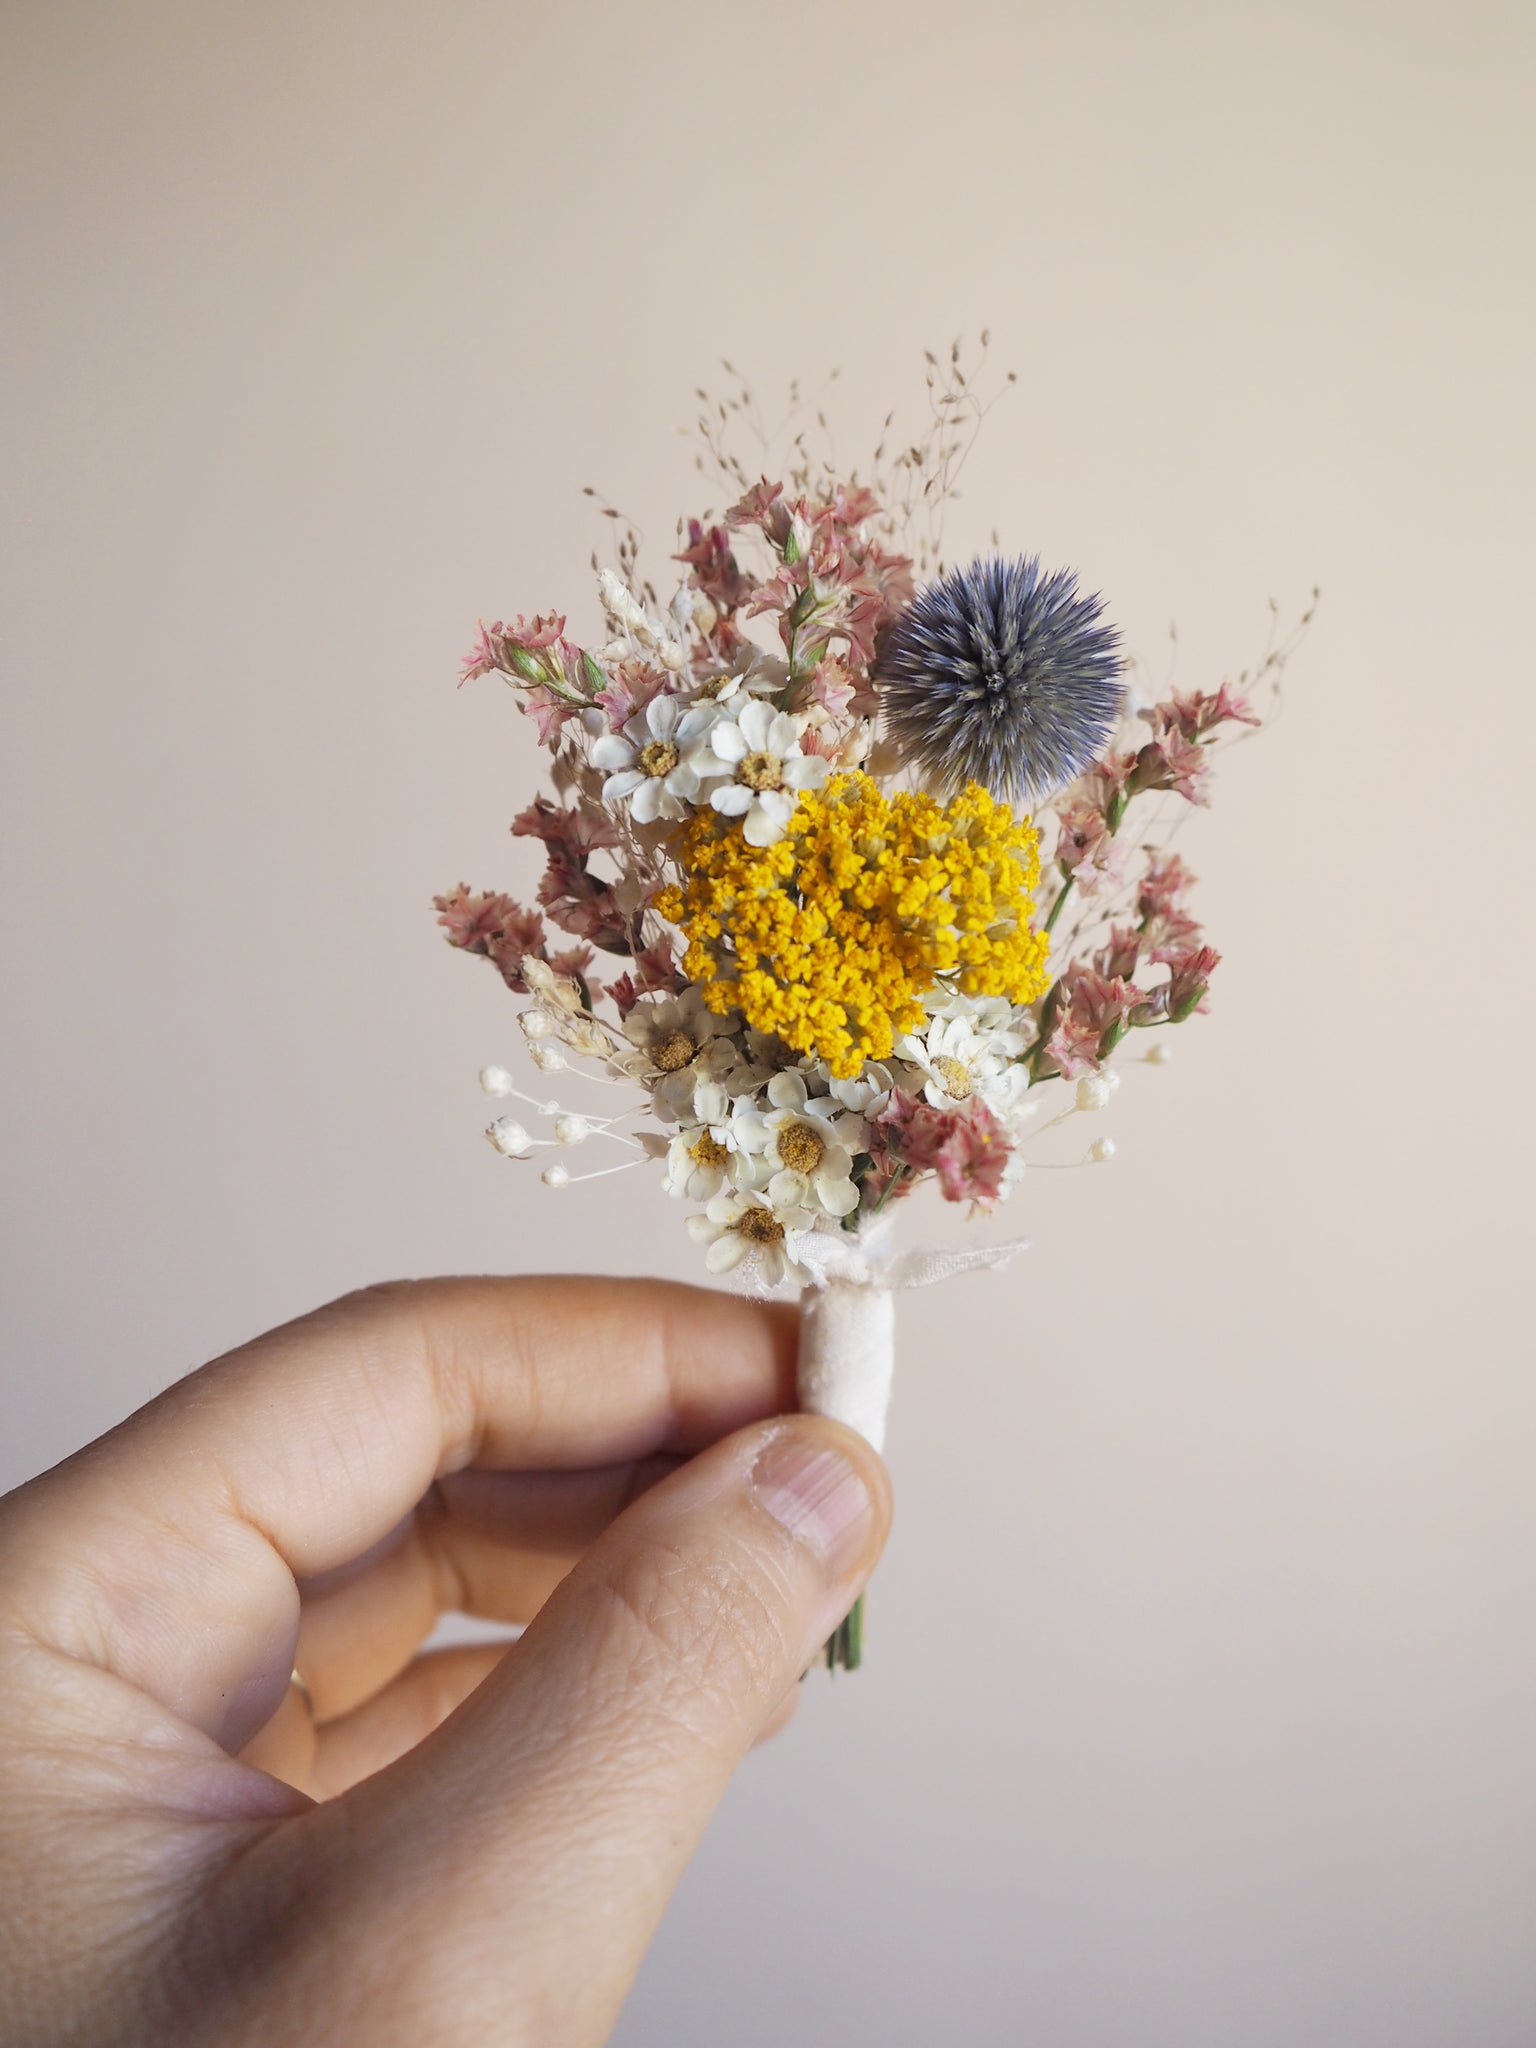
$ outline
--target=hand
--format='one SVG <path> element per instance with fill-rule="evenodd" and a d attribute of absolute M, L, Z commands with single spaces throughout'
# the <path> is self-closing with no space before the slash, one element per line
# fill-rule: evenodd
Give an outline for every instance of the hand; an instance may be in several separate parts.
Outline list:
<path fill-rule="evenodd" d="M 0 2038 L 11 2048 L 309 2044 L 533 2043 L 570 2048 L 604 2040 L 669 1895 L 743 1752 L 793 1704 L 797 1680 L 863 1586 L 890 1514 L 883 1466 L 862 1440 L 828 1422 L 793 1415 L 793 1312 L 673 1285 L 569 1279 L 452 1281 L 387 1287 L 344 1300 L 205 1367 L 65 1464 L 0 1502 Z M 416 1652 L 440 1611 L 456 1608 L 529 1627 L 514 1646 Z"/>

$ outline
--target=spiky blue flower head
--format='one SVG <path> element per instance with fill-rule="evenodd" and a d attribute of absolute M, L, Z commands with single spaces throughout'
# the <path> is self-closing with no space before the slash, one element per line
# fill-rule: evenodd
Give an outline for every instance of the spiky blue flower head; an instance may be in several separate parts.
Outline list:
<path fill-rule="evenodd" d="M 1012 560 L 996 554 L 949 573 L 923 590 L 886 633 L 873 670 L 888 734 L 898 751 L 937 789 L 951 795 L 972 780 L 1010 803 L 1037 801 L 1076 776 L 1107 748 L 1121 704 L 1119 633 L 1103 619 L 1103 599 L 1079 594 L 1075 571 L 1064 569 L 1043 574 L 1038 556 Z"/>

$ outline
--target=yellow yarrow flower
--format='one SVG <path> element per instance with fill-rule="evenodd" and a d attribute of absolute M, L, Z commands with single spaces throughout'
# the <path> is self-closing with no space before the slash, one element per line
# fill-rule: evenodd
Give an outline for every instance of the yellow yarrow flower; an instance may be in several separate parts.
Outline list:
<path fill-rule="evenodd" d="M 884 795 L 866 773 L 854 770 L 801 797 L 781 839 L 762 849 L 746 844 L 738 823 L 703 809 L 680 831 L 676 843 L 684 881 L 660 893 L 654 907 L 683 930 L 688 943 L 683 967 L 716 1015 L 738 1008 L 757 1029 L 775 1034 L 802 1055 L 824 1057 L 837 1077 L 854 1077 L 867 1060 L 887 1058 L 899 1033 L 920 1029 L 925 1013 L 921 997 L 941 982 L 966 994 L 997 995 L 1024 1005 L 1047 988 L 1048 937 L 1030 927 L 1039 872 L 1037 831 L 972 782 L 947 804 L 913 791 Z"/>

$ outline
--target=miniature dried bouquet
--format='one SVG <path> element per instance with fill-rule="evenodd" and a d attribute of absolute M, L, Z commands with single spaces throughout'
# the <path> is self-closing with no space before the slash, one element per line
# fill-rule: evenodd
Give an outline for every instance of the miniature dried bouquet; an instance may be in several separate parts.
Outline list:
<path fill-rule="evenodd" d="M 534 906 L 460 886 L 435 902 L 450 943 L 487 959 L 525 1003 L 518 1020 L 534 1067 L 621 1084 L 622 1107 L 545 1101 L 499 1065 L 481 1073 L 485 1091 L 531 1109 L 495 1117 L 487 1136 L 508 1160 L 540 1159 L 551 1190 L 591 1177 L 566 1163 L 606 1146 L 663 1179 L 710 1271 L 802 1287 L 801 1401 L 881 1441 L 890 1388 L 894 1289 L 1003 1259 L 1013 1247 L 896 1255 L 892 1219 L 922 1187 L 985 1214 L 1020 1187 L 1031 1137 L 1108 1104 L 1127 1054 L 1158 1062 L 1169 1030 L 1203 1009 L 1218 959 L 1190 908 L 1191 874 L 1167 842 L 1179 809 L 1205 804 L 1221 742 L 1260 722 L 1255 690 L 1273 693 L 1290 646 L 1273 644 L 1250 676 L 1149 702 L 1099 596 L 1083 592 L 1072 570 L 1003 551 L 947 568 L 937 547 L 939 516 L 985 408 L 956 350 L 928 367 L 929 428 L 891 459 L 881 448 L 867 480 L 837 474 L 797 436 L 776 481 L 731 452 L 731 429 L 753 429 L 756 405 L 745 387 L 705 406 L 702 461 L 730 503 L 681 527 L 675 587 L 663 599 L 640 575 L 633 529 L 598 576 L 592 628 L 578 643 L 556 611 L 481 626 L 462 679 L 503 676 L 551 756 L 550 785 L 510 827 L 542 842 L 547 863 Z M 860 1662 L 862 1614 L 856 1609 L 827 1650 L 834 1667 Z"/>

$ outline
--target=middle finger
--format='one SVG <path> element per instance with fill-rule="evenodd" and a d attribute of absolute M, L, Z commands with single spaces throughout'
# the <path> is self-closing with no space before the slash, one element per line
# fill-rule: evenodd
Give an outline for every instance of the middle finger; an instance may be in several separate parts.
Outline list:
<path fill-rule="evenodd" d="M 300 1585 L 302 1603 L 295 1661 L 320 1724 L 352 1712 L 405 1669 L 442 1614 L 457 1611 L 500 1623 L 523 1624 L 530 1620 L 579 1557 L 628 1504 L 681 1461 L 661 1456 L 582 1472 L 520 1473 L 468 1470 L 443 1478 L 398 1528 L 352 1564 Z"/>

